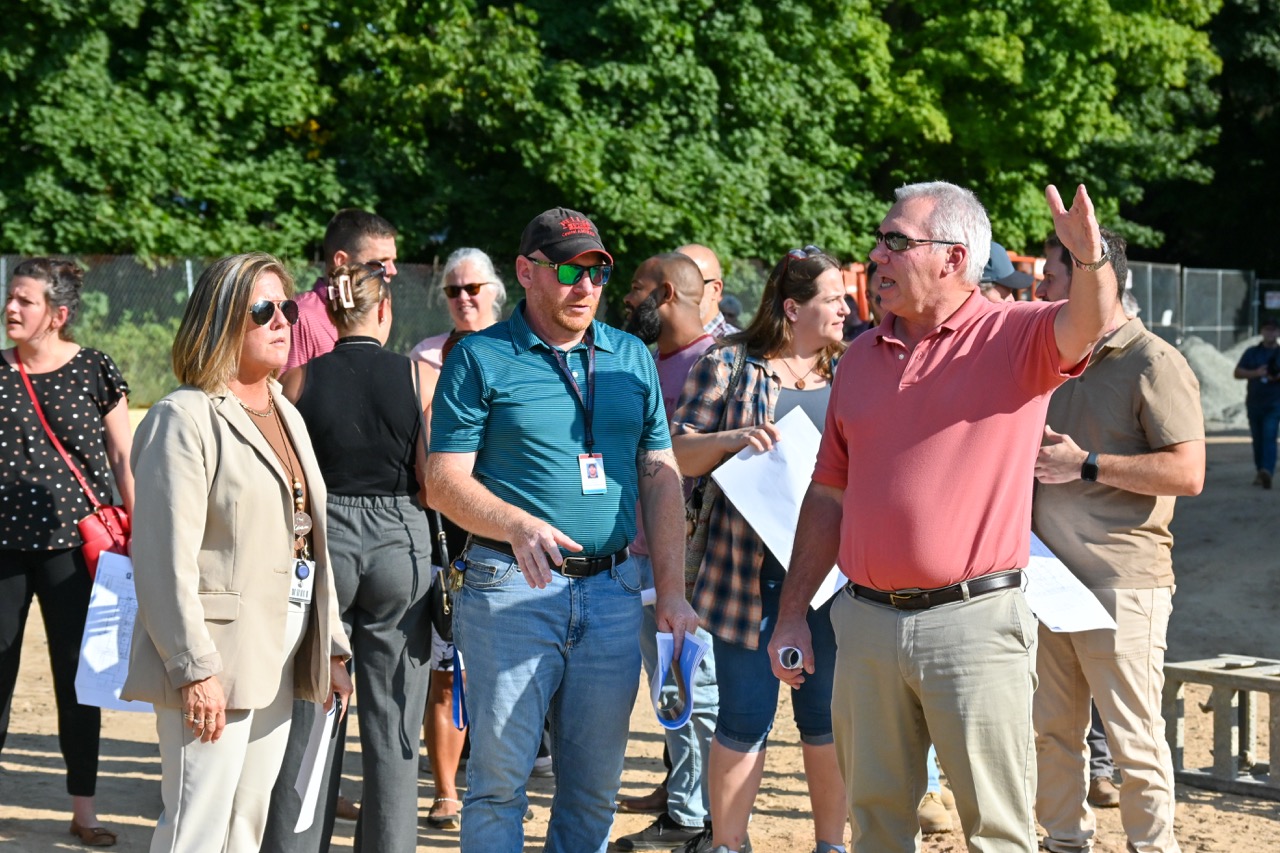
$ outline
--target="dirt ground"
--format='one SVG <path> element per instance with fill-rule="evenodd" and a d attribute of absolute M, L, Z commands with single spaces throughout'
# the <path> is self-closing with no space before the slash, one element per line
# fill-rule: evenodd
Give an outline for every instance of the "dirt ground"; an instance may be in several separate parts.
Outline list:
<path fill-rule="evenodd" d="M 1207 485 L 1201 497 L 1180 500 L 1175 522 L 1175 564 L 1178 586 L 1170 635 L 1169 661 L 1195 660 L 1228 653 L 1280 659 L 1280 637 L 1274 616 L 1280 572 L 1277 538 L 1280 491 L 1266 492 L 1250 485 L 1253 475 L 1248 439 L 1236 433 L 1210 438 Z M 41 622 L 33 613 L 25 640 L 23 667 L 14 701 L 9 739 L 0 763 L 0 844 L 7 853 L 30 853 L 79 848 L 68 835 L 69 809 L 56 734 L 54 705 Z M 145 852 L 159 807 L 159 764 L 152 716 L 104 711 L 98 803 L 101 820 L 120 832 L 119 851 Z M 1184 851 L 1280 851 L 1280 804 L 1257 798 L 1217 793 L 1178 785 L 1177 833 Z M 784 711 L 771 742 L 766 774 L 750 831 L 755 850 L 802 853 L 813 848 L 798 736 Z M 643 693 L 632 714 L 632 737 L 622 788 L 623 796 L 647 793 L 661 778 L 661 738 L 651 710 L 645 711 Z M 1212 721 L 1199 705 L 1208 700 L 1207 688 L 1187 687 L 1186 766 L 1205 767 L 1211 765 Z M 526 825 L 528 849 L 542 849 L 554 780 L 533 779 L 529 790 L 535 819 Z M 1117 811 L 1100 811 L 1097 850 L 1116 853 L 1126 849 Z M 418 850 L 457 850 L 457 834 L 433 830 L 422 821 Z M 932 853 L 966 849 L 959 830 L 926 838 L 923 849 Z M 613 838 L 644 828 L 651 816 L 618 815 Z M 1267 702 L 1260 700 L 1258 757 L 1267 759 Z M 423 776 L 420 786 L 420 814 L 425 817 L 432 798 L 431 776 Z M 339 823 L 335 848 L 350 847 L 353 825 Z M 351 772 L 343 788 L 358 797 L 360 778 Z M 344 765 L 353 772 L 360 766 L 353 753 Z"/>

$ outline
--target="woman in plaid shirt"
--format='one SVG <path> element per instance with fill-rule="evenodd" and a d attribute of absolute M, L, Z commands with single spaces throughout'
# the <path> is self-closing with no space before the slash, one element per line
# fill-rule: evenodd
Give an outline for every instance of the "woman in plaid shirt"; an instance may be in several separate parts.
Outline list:
<path fill-rule="evenodd" d="M 842 350 L 843 321 L 849 312 L 839 262 L 813 245 L 787 253 L 771 274 L 752 324 L 703 356 L 689 373 L 673 423 L 673 445 L 684 476 L 701 477 L 746 446 L 766 452 L 779 436 L 774 422 L 798 406 L 822 429 L 835 363 Z M 767 652 L 785 569 L 740 515 L 712 486 L 705 499 L 713 500 L 705 558 L 694 588 L 693 604 L 713 638 L 721 702 L 709 762 L 713 851 L 747 851 L 747 822 L 762 778 L 768 734 L 772 727 L 778 698 Z M 830 705 L 835 646 L 827 606 L 809 613 L 818 670 L 792 695 L 793 711 L 801 737 L 819 852 L 842 849 L 847 811 L 833 742 Z M 728 388 L 736 359 L 746 359 L 735 388 Z"/>

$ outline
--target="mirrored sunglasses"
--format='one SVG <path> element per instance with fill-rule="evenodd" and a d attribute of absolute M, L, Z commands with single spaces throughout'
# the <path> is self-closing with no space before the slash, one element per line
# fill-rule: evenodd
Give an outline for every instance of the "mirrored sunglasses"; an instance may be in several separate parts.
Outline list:
<path fill-rule="evenodd" d="M 555 263 L 533 258 L 527 259 L 535 265 L 545 267 L 556 271 L 558 283 L 564 286 L 572 286 L 577 284 L 584 274 L 588 275 L 591 283 L 596 286 L 603 286 L 609 281 L 613 268 L 613 264 L 600 264 L 589 266 L 567 263 Z"/>

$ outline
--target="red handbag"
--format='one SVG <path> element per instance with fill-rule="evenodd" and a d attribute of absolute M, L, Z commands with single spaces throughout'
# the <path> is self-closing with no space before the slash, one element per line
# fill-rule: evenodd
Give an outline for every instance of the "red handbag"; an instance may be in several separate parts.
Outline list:
<path fill-rule="evenodd" d="M 14 358 L 36 413 L 48 438 L 75 476 L 93 508 L 92 512 L 76 524 L 83 541 L 82 550 L 91 580 L 95 576 L 100 554 L 106 552 L 126 554 L 131 533 L 131 519 L 123 506 L 105 505 L 99 501 L 90 486 L 48 424 L 21 359 L 15 348 Z"/>

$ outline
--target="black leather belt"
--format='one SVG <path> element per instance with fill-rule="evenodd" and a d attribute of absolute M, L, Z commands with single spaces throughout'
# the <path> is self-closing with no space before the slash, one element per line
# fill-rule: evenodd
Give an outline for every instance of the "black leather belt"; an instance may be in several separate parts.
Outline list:
<path fill-rule="evenodd" d="M 558 567 L 547 558 L 553 571 L 570 578 L 581 578 L 590 577 L 610 569 L 614 566 L 626 561 L 629 557 L 629 550 L 625 547 L 611 555 L 596 557 L 564 556 L 562 565 Z M 514 551 L 508 543 L 472 535 L 470 539 L 470 544 L 481 546 L 515 558 Z"/>
<path fill-rule="evenodd" d="M 886 592 L 854 584 L 849 584 L 855 596 L 904 610 L 921 610 L 944 604 L 967 600 L 985 594 L 1022 585 L 1023 575 L 1021 569 L 986 575 L 946 587 L 926 590 L 915 588 Z"/>

